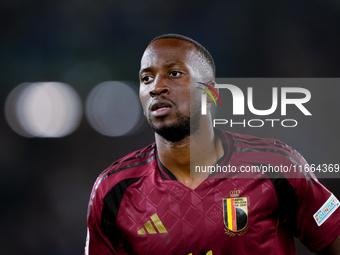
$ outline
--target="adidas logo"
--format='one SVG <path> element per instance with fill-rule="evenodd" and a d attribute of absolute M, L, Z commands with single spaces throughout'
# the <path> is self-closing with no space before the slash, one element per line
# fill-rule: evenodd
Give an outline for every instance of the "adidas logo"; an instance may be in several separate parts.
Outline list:
<path fill-rule="evenodd" d="M 206 255 L 213 255 L 212 250 L 211 250 L 207 252 Z M 192 253 L 191 253 L 187 255 L 192 255 Z"/>
<path fill-rule="evenodd" d="M 167 233 L 167 231 L 163 224 L 159 218 L 156 212 L 155 214 L 150 217 L 151 218 L 151 221 L 149 221 L 147 221 L 144 225 L 145 229 L 143 228 L 142 228 L 136 232 L 138 232 L 138 234 L 142 235 L 146 234 L 145 228 L 149 234 L 157 234 L 157 232 L 154 227 L 154 226 L 156 227 L 159 233 Z M 153 225 L 151 222 L 152 220 L 153 223 Z"/>

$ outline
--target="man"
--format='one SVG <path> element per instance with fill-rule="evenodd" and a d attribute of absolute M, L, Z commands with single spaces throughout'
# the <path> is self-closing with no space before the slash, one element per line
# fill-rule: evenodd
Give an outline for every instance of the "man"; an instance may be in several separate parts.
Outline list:
<path fill-rule="evenodd" d="M 190 165 L 207 166 L 215 165 L 236 167 L 256 165 L 306 165 L 302 156 L 288 146 L 274 139 L 263 139 L 213 129 L 210 114 L 201 115 L 200 110 L 201 90 L 197 89 L 198 84 L 192 81 L 198 78 L 209 77 L 213 79 L 204 82 L 213 91 L 215 70 L 214 63 L 209 53 L 198 43 L 186 37 L 170 34 L 157 37 L 149 44 L 142 57 L 140 75 L 140 98 L 146 118 L 155 132 L 156 142 L 117 161 L 99 176 L 91 194 L 88 211 L 88 233 L 86 253 L 91 255 L 104 254 L 215 254 L 295 254 L 293 236 L 297 237 L 312 250 L 322 254 L 339 254 L 340 214 L 339 201 L 313 177 L 304 172 L 294 178 L 286 178 L 284 174 L 260 176 L 249 176 L 258 178 L 234 178 L 243 176 L 234 173 L 221 178 L 210 178 L 209 173 L 204 173 L 196 178 L 190 178 Z M 313 217 L 325 208 L 333 209 L 324 217 Z M 206 100 L 211 103 L 211 97 Z"/>

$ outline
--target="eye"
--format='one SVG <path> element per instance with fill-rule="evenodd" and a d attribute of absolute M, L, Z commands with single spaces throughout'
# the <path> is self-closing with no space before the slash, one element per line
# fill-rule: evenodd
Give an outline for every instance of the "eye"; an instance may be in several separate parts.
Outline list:
<path fill-rule="evenodd" d="M 170 76 L 175 77 L 179 77 L 182 73 L 178 71 L 171 71 L 169 74 Z"/>
<path fill-rule="evenodd" d="M 154 78 L 155 77 L 146 75 L 141 77 L 142 82 L 147 83 L 151 82 L 151 80 L 152 82 Z"/>

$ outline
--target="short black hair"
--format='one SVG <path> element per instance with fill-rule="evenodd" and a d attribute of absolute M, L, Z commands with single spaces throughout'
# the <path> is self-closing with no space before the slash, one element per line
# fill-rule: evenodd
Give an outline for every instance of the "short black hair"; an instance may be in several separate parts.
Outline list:
<path fill-rule="evenodd" d="M 214 77 L 216 74 L 216 70 L 214 61 L 211 55 L 207 49 L 199 43 L 196 41 L 188 37 L 181 35 L 177 34 L 173 34 L 169 33 L 171 34 L 165 34 L 158 36 L 151 40 L 148 46 L 154 42 L 155 41 L 162 39 L 176 39 L 186 41 L 194 45 L 197 50 L 203 57 L 207 62 L 212 69 Z"/>

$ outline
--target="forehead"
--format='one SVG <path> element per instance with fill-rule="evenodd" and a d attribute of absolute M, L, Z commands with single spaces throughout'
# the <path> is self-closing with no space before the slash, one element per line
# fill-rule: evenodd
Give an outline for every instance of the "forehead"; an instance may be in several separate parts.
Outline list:
<path fill-rule="evenodd" d="M 158 64 L 174 62 L 185 65 L 196 64 L 195 62 L 198 61 L 198 56 L 197 51 L 194 45 L 189 42 L 177 39 L 162 39 L 155 41 L 148 46 L 143 55 L 141 62 L 141 69 L 151 67 Z"/>

